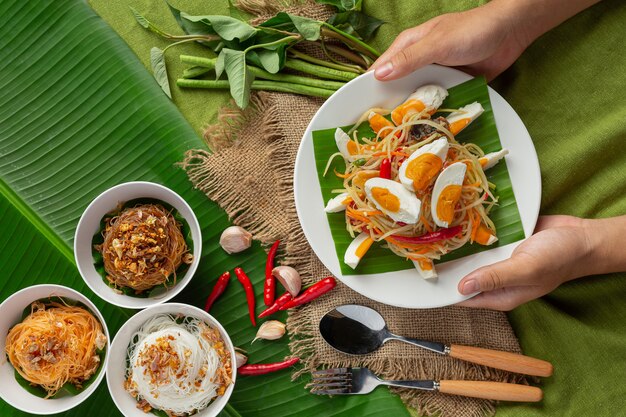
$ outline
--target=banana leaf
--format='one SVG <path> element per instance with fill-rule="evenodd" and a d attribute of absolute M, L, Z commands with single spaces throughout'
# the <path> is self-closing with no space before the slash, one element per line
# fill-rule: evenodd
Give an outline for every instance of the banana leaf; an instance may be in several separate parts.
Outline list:
<path fill-rule="evenodd" d="M 102 312 L 112 336 L 134 312 L 107 304 L 90 291 L 77 272 L 72 251 L 73 236 L 78 219 L 90 201 L 107 188 L 125 181 L 144 180 L 161 183 L 178 192 L 193 208 L 202 227 L 203 251 L 200 267 L 189 285 L 176 300 L 201 307 L 220 273 L 240 265 L 248 272 L 258 292 L 257 303 L 260 309 L 265 252 L 258 244 L 240 255 L 227 256 L 218 245 L 219 234 L 230 223 L 223 211 L 200 192 L 193 190 L 185 174 L 177 165 L 187 149 L 204 147 L 202 141 L 179 113 L 125 43 L 83 2 L 78 0 L 59 0 L 52 2 L 5 0 L 0 3 L 0 89 L 2 96 L 0 106 L 0 301 L 22 288 L 39 283 L 55 283 L 68 286 L 87 294 Z M 272 375 L 239 378 L 229 406 L 222 414 L 232 416 L 325 415 L 329 416 L 378 415 L 385 411 L 394 416 L 406 416 L 407 412 L 399 399 L 383 388 L 366 397 L 323 398 L 311 395 L 304 389 L 305 379 L 290 382 L 290 372 L 284 371 Z M 250 344 L 256 331 L 249 322 L 243 290 L 235 279 L 211 311 L 224 325 L 236 345 L 248 350 L 251 363 L 280 360 L 289 355 L 287 340 Z M 119 416 L 103 381 L 92 397 L 63 416 Z M 0 416 L 26 416 L 0 400 Z"/>
<path fill-rule="evenodd" d="M 495 194 L 499 199 L 498 205 L 491 210 L 490 217 L 496 226 L 498 241 L 489 247 L 476 244 L 468 244 L 442 257 L 437 263 L 456 259 L 523 239 L 524 233 L 519 213 L 505 161 L 501 161 L 487 172 L 487 179 L 496 185 Z M 462 143 L 471 142 L 480 146 L 486 154 L 502 149 L 488 93 L 487 85 L 484 78 L 480 77 L 450 88 L 448 97 L 441 108 L 454 109 L 476 101 L 480 102 L 485 110 L 483 114 L 457 135 L 457 140 Z M 327 215 L 342 273 L 348 275 L 373 274 L 414 268 L 412 262 L 399 257 L 379 243 L 374 244 L 354 270 L 343 262 L 344 255 L 352 239 L 346 228 L 344 211 Z M 335 129 L 327 129 L 312 132 L 317 171 L 324 201 L 328 201 L 335 196 L 330 190 L 343 188 L 343 179 L 333 175 L 333 171 L 343 172 L 345 167 L 344 161 L 340 158 L 335 158 L 330 167 L 326 176 L 323 175 L 328 161 L 332 154 L 337 152 L 334 136 Z M 358 128 L 359 137 L 376 137 L 366 122 Z M 348 126 L 343 128 L 346 132 L 352 126 Z"/>

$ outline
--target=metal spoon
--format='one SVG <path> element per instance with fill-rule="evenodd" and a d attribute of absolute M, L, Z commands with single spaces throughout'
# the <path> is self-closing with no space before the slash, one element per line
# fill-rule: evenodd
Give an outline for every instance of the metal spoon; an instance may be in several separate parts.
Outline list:
<path fill-rule="evenodd" d="M 552 364 L 546 361 L 514 353 L 453 344 L 447 345 L 440 343 L 405 337 L 391 333 L 387 327 L 384 318 L 374 309 L 360 305 L 342 305 L 325 314 L 322 318 L 319 325 L 321 335 L 331 346 L 341 352 L 354 355 L 358 355 L 370 353 L 376 350 L 389 340 L 399 340 L 434 352 L 470 362 L 508 371 L 543 377 L 551 376 L 553 369 Z"/>

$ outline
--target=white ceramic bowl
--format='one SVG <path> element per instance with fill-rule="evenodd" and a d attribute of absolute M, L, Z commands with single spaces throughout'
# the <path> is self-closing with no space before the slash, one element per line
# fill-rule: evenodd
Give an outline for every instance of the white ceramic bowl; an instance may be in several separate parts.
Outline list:
<path fill-rule="evenodd" d="M 80 219 L 76 230 L 74 242 L 74 251 L 77 267 L 86 284 L 100 297 L 111 304 L 126 308 L 141 309 L 168 301 L 179 293 L 188 284 L 195 272 L 199 263 L 202 249 L 202 242 L 200 226 L 196 217 L 190 206 L 176 193 L 168 188 L 158 184 L 149 182 L 130 182 L 117 185 L 107 190 L 94 199 L 84 212 Z M 163 294 L 144 298 L 130 296 L 116 292 L 105 283 L 95 267 L 92 252 L 92 243 L 94 235 L 99 232 L 101 220 L 121 203 L 140 198 L 148 198 L 162 201 L 174 207 L 187 222 L 191 231 L 193 243 L 193 261 L 183 276 L 178 276 L 176 284 Z"/>
<path fill-rule="evenodd" d="M 3 355 L 0 364 L 0 397 L 12 406 L 27 413 L 43 415 L 60 413 L 72 409 L 88 398 L 96 389 L 103 379 L 110 354 L 110 338 L 104 318 L 94 304 L 82 294 L 65 286 L 49 284 L 43 284 L 25 288 L 8 297 L 0 306 L 0 351 Z M 77 395 L 51 399 L 40 398 L 30 393 L 20 386 L 14 376 L 14 369 L 5 356 L 5 349 L 6 337 L 11 327 L 20 322 L 24 310 L 34 301 L 50 297 L 51 296 L 62 297 L 77 301 L 88 307 L 91 312 L 100 322 L 107 339 L 107 347 L 105 353 L 105 358 L 93 382 L 83 391 Z"/>
<path fill-rule="evenodd" d="M 226 389 L 225 394 L 211 402 L 207 408 L 193 415 L 199 417 L 216 417 L 226 405 L 233 391 L 236 378 L 235 363 L 236 363 L 234 346 L 229 336 L 219 322 L 205 311 L 196 307 L 180 303 L 167 303 L 148 308 L 131 317 L 118 331 L 111 345 L 110 358 L 107 369 L 107 385 L 112 398 L 119 410 L 127 417 L 146 417 L 146 413 L 137 408 L 137 401 L 124 389 L 125 371 L 127 360 L 127 351 L 132 336 L 147 320 L 158 314 L 181 314 L 188 317 L 193 317 L 201 320 L 214 328 L 218 329 L 231 357 L 231 363 L 233 367 L 232 384 Z"/>

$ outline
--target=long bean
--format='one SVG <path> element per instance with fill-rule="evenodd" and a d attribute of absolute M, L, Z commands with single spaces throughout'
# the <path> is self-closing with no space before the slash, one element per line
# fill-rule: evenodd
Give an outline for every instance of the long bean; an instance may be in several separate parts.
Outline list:
<path fill-rule="evenodd" d="M 261 90 L 282 92 L 327 98 L 335 92 L 334 90 L 325 89 L 297 84 L 289 84 L 281 82 L 271 81 L 256 80 L 252 82 L 251 89 Z M 177 79 L 177 86 L 183 88 L 195 88 L 218 89 L 230 89 L 230 83 L 226 80 L 205 80 L 183 79 Z"/>
<path fill-rule="evenodd" d="M 334 81 L 324 80 L 306 77 L 290 74 L 273 74 L 260 68 L 251 65 L 247 65 L 248 70 L 257 78 L 287 83 L 291 83 L 320 88 L 328 90 L 336 90 L 342 87 L 345 83 Z M 216 59 L 184 55 L 180 55 L 181 62 L 188 64 L 205 67 L 214 70 Z M 195 78 L 193 77 L 188 77 L 183 74 L 183 78 Z"/>
<path fill-rule="evenodd" d="M 323 78 L 342 81 L 349 81 L 357 77 L 358 74 L 350 72 L 338 70 L 318 65 L 312 64 L 311 63 L 296 59 L 291 60 L 287 59 L 285 62 L 285 67 Z"/>

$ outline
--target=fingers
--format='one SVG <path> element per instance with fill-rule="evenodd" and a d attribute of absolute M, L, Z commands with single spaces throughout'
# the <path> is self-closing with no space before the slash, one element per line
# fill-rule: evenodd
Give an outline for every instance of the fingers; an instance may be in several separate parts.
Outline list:
<path fill-rule="evenodd" d="M 471 273 L 462 279 L 458 285 L 458 291 L 464 295 L 470 295 L 477 292 L 487 292 L 497 290 L 508 287 L 513 287 L 532 283 L 537 273 L 531 258 L 521 254 L 507 260 L 483 267 Z"/>
<path fill-rule="evenodd" d="M 375 69 L 375 75 L 378 80 L 391 80 L 400 78 L 424 66 L 435 62 L 439 57 L 439 48 L 433 48 L 431 43 L 426 40 L 412 44 L 400 50 L 396 53 L 386 62 Z"/>
<path fill-rule="evenodd" d="M 396 54 L 400 51 L 406 48 L 412 44 L 416 43 L 422 39 L 432 25 L 430 21 L 421 25 L 404 31 L 400 33 L 389 47 L 372 65 L 370 69 L 376 69 L 391 59 Z"/>
<path fill-rule="evenodd" d="M 507 288 L 479 294 L 474 297 L 457 304 L 458 306 L 474 308 L 482 308 L 503 311 L 509 311 L 526 302 L 536 298 L 542 295 L 541 293 L 536 293 L 536 287 L 510 287 Z"/>

